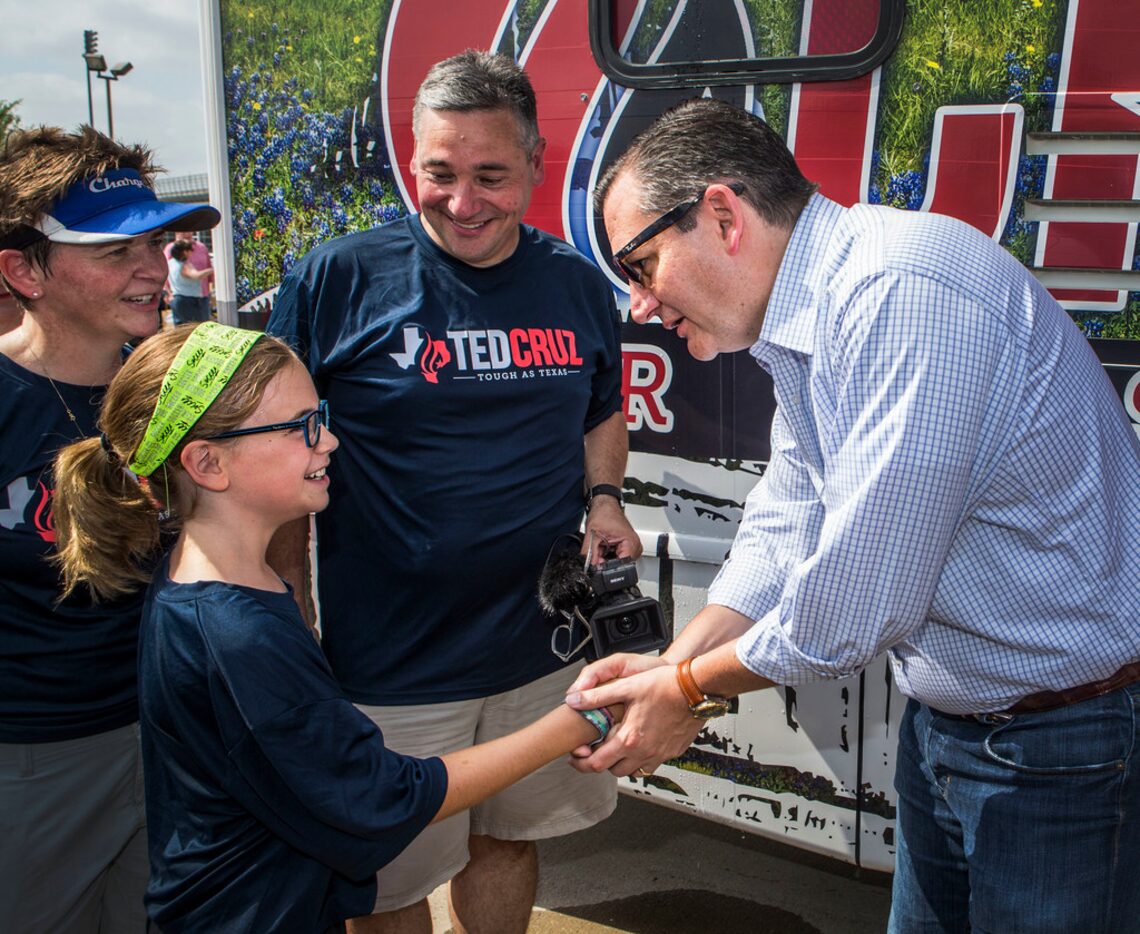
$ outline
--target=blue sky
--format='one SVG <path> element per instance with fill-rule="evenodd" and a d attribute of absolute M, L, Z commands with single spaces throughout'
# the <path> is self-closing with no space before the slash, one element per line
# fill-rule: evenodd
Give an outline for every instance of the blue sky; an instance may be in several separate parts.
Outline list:
<path fill-rule="evenodd" d="M 134 68 L 111 86 L 115 136 L 126 143 L 143 142 L 155 150 L 157 160 L 172 176 L 206 171 L 198 0 L 0 0 L 0 99 L 22 101 L 15 111 L 24 126 L 46 123 L 71 128 L 88 120 L 87 87 L 83 57 L 83 30 L 97 30 L 99 47 L 109 66 L 129 60 Z M 106 132 L 106 83 L 92 76 L 95 127 Z"/>

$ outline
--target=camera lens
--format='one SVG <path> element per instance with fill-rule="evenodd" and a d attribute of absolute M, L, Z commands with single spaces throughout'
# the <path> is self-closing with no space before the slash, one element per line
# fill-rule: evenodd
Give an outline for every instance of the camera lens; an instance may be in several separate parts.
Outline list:
<path fill-rule="evenodd" d="M 621 616 L 615 623 L 615 628 L 618 633 L 623 636 L 628 636 L 634 633 L 638 627 L 637 621 L 633 618 L 629 616 Z"/>

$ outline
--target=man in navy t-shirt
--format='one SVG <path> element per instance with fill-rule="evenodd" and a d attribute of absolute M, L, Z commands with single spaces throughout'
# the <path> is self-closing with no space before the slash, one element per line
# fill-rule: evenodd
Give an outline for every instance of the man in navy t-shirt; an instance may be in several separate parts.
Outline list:
<path fill-rule="evenodd" d="M 318 593 L 324 651 L 349 696 L 380 726 L 390 749 L 417 756 L 439 755 L 517 729 L 559 704 L 578 667 L 566 667 L 550 650 L 551 627 L 536 602 L 536 584 L 548 550 L 559 534 L 579 528 L 587 501 L 587 532 L 633 558 L 642 550 L 620 504 L 628 442 L 621 402 L 620 324 L 610 287 L 596 267 L 562 241 L 522 224 L 533 186 L 542 182 L 544 141 L 538 134 L 534 93 L 524 72 L 508 57 L 469 51 L 434 66 L 418 92 L 414 114 L 415 150 L 412 165 L 421 212 L 375 230 L 343 237 L 312 251 L 282 283 L 268 329 L 296 344 L 334 416 L 342 446 L 331 479 L 329 508 L 316 519 Z M 460 925 L 506 933 L 526 931 L 538 876 L 535 840 L 584 828 L 611 814 L 617 795 L 612 777 L 582 774 L 556 763 L 477 809 L 431 827 L 379 875 L 375 913 L 350 923 L 350 931 L 431 930 L 426 895 L 452 878 L 452 908 Z M 280 533 L 270 554 L 277 568 L 304 594 L 307 524 Z"/>

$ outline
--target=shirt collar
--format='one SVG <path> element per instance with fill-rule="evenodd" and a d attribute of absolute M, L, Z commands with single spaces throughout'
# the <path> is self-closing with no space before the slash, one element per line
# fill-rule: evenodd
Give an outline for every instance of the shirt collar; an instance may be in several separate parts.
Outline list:
<path fill-rule="evenodd" d="M 813 194 L 797 221 L 780 265 L 767 306 L 760 335 L 750 352 L 756 359 L 762 359 L 766 348 L 773 345 L 810 355 L 814 349 L 816 313 L 822 268 L 823 249 L 846 209 L 819 194 Z"/>

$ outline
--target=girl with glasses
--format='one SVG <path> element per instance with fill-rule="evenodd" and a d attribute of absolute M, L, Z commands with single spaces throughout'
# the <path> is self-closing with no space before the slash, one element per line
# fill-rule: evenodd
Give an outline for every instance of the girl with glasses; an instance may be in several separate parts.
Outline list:
<path fill-rule="evenodd" d="M 165 931 L 322 932 L 341 929 L 342 920 L 370 912 L 375 896 L 375 872 L 430 823 L 466 809 L 548 762 L 605 733 L 613 720 L 608 711 L 575 712 L 563 706 L 518 733 L 439 758 L 419 759 L 389 752 L 378 729 L 344 696 L 285 585 L 265 561 L 270 538 L 281 525 L 327 506 L 330 458 L 339 445 L 305 367 L 282 342 L 255 332 L 206 323 L 165 332 L 143 343 L 110 383 L 100 418 L 101 436 L 70 445 L 57 459 L 56 523 L 65 589 L 86 588 L 103 600 L 142 586 L 157 554 L 170 545 L 149 585 L 140 638 L 140 698 L 151 876 L 147 897 L 149 916 Z"/>

